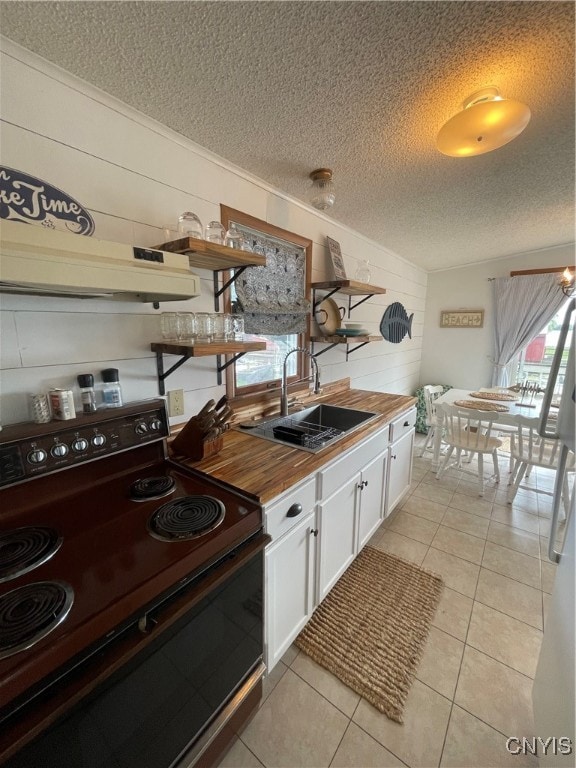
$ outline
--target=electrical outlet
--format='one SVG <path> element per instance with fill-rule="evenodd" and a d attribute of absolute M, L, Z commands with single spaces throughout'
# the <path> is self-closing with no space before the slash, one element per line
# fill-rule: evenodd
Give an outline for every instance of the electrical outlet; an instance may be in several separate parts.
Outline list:
<path fill-rule="evenodd" d="M 168 416 L 173 417 L 184 415 L 184 394 L 183 389 L 174 390 L 168 391 Z"/>

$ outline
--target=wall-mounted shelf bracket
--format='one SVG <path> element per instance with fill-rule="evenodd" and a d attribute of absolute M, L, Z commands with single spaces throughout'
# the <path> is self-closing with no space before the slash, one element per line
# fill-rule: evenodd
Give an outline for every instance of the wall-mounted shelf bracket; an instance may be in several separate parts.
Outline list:
<path fill-rule="evenodd" d="M 354 304 L 352 304 L 352 297 L 353 296 L 349 295 L 348 300 L 348 317 L 352 316 L 351 315 L 351 311 L 372 297 L 375 294 L 368 294 L 363 298 L 358 301 Z"/>
<path fill-rule="evenodd" d="M 316 289 L 313 289 L 313 307 L 314 313 L 319 305 L 325 300 L 333 296 L 334 294 L 339 292 L 339 288 L 336 288 L 323 295 L 319 299 L 315 299 L 317 294 Z"/>
<path fill-rule="evenodd" d="M 315 337 L 311 338 L 311 352 L 314 357 L 318 357 L 338 345 L 346 345 L 346 361 L 348 361 L 349 355 L 369 343 L 373 342 L 382 341 L 382 336 L 360 336 L 354 337 L 354 342 L 351 338 L 347 339 L 341 336 L 327 336 L 325 337 Z M 327 345 L 322 350 L 315 352 L 315 343 L 319 343 Z M 355 343 L 355 347 L 350 345 Z"/>
<path fill-rule="evenodd" d="M 222 384 L 222 373 L 226 368 L 248 352 L 265 351 L 267 342 L 241 341 L 232 341 L 205 343 L 201 342 L 195 343 L 177 340 L 167 341 L 151 343 L 151 349 L 156 355 L 159 390 L 160 396 L 165 394 L 164 380 L 189 359 L 195 357 L 215 356 L 217 360 L 217 383 Z M 163 354 L 179 355 L 180 359 L 168 369 L 164 371 Z M 231 356 L 223 364 L 221 361 L 223 356 Z"/>
<path fill-rule="evenodd" d="M 248 265 L 237 268 L 231 278 L 220 287 L 219 284 L 219 271 L 215 270 L 213 275 L 214 293 L 214 301 L 215 311 L 219 312 L 219 298 L 224 292 L 228 288 L 232 285 L 243 272 L 247 269 Z"/>
<path fill-rule="evenodd" d="M 246 354 L 244 351 L 235 355 L 223 363 L 221 362 L 222 358 L 222 355 L 217 355 L 217 382 L 220 386 L 223 382 L 222 374 L 230 365 L 234 363 Z"/>
<path fill-rule="evenodd" d="M 164 382 L 167 377 L 187 361 L 192 355 L 186 354 L 167 370 L 164 372 L 163 357 L 163 353 L 160 351 L 156 351 L 157 372 L 159 384 L 159 393 L 161 396 L 165 395 L 165 387 Z"/>
<path fill-rule="evenodd" d="M 315 313 L 318 306 L 325 300 L 337 293 L 341 293 L 348 296 L 348 317 L 351 317 L 351 311 L 369 299 L 374 295 L 386 294 L 386 289 L 376 286 L 349 279 L 340 279 L 342 280 L 325 281 L 312 283 L 313 297 L 313 308 Z M 352 296 L 362 296 L 364 297 L 352 305 Z M 328 291 L 317 300 L 317 290 Z"/>

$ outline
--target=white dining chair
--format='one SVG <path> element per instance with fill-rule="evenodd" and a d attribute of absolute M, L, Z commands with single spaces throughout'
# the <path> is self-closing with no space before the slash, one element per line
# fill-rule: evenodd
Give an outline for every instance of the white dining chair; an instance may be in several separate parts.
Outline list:
<path fill-rule="evenodd" d="M 442 425 L 444 430 L 443 438 L 448 447 L 442 463 L 439 468 L 436 476 L 438 480 L 450 467 L 455 465 L 461 468 L 462 453 L 468 452 L 467 461 L 469 465 L 475 453 L 477 456 L 477 468 L 479 495 L 484 496 L 484 454 L 492 454 L 494 472 L 492 476 L 497 484 L 500 480 L 497 449 L 502 446 L 502 441 L 493 435 L 498 426 L 498 413 L 490 411 L 482 411 L 474 409 L 469 409 L 443 403 L 436 406 L 443 417 Z M 456 462 L 449 463 L 454 451 L 456 451 Z"/>
<path fill-rule="evenodd" d="M 425 420 L 428 431 L 425 443 L 421 451 L 421 458 L 431 445 L 433 441 L 436 429 L 442 427 L 437 418 L 435 400 L 443 393 L 444 387 L 441 385 L 426 385 L 422 388 L 425 406 Z"/>
<path fill-rule="evenodd" d="M 534 427 L 532 422 L 525 417 L 517 417 L 517 430 L 512 434 L 510 451 L 511 459 L 514 463 L 509 481 L 509 489 L 507 497 L 508 504 L 512 504 L 519 489 L 527 490 L 552 496 L 550 492 L 537 488 L 535 484 L 529 485 L 522 485 L 522 480 L 528 477 L 531 469 L 536 467 L 548 469 L 555 472 L 558 468 L 559 457 L 562 445 L 561 441 L 553 438 L 544 438 L 540 436 Z M 569 453 L 563 484 L 562 498 L 564 510 L 564 519 L 568 512 L 570 500 L 568 474 L 575 471 L 575 454 Z"/>

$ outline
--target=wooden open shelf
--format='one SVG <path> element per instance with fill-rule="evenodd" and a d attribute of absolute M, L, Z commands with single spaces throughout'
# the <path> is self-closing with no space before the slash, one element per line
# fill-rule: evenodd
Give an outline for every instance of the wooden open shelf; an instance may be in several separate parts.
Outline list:
<path fill-rule="evenodd" d="M 318 336 L 311 337 L 310 341 L 317 343 L 340 344 L 344 343 L 349 345 L 359 343 L 369 343 L 383 340 L 383 337 L 379 335 L 368 335 L 348 336 L 348 337 L 337 335 Z"/>
<path fill-rule="evenodd" d="M 319 289 L 337 292 L 347 295 L 385 294 L 387 289 L 376 286 L 349 279 L 338 280 L 317 282 L 311 284 L 312 289 Z"/>
<path fill-rule="evenodd" d="M 221 355 L 234 354 L 240 352 L 244 353 L 254 351 L 261 351 L 266 349 L 266 342 L 242 342 L 238 341 L 188 344 L 182 340 L 156 342 L 151 344 L 152 351 L 166 354 L 181 355 L 187 355 L 187 357 L 199 357 Z"/>
<path fill-rule="evenodd" d="M 179 239 L 161 244 L 153 247 L 160 250 L 188 255 L 191 266 L 217 271 L 250 266 L 266 266 L 266 257 L 264 256 L 195 238 L 184 237 Z"/>
<path fill-rule="evenodd" d="M 222 373 L 226 368 L 248 352 L 266 350 L 266 342 L 255 342 L 251 341 L 245 342 L 236 341 L 209 343 L 187 343 L 179 340 L 171 341 L 155 342 L 151 344 L 152 351 L 156 353 L 158 379 L 159 383 L 159 395 L 165 395 L 165 379 L 191 357 L 217 356 L 217 383 L 222 384 Z M 167 354 L 180 356 L 179 360 L 167 370 L 164 370 L 164 361 L 163 356 Z M 233 356 L 225 362 L 221 362 L 222 356 L 231 355 Z"/>
<path fill-rule="evenodd" d="M 377 335 L 364 335 L 348 337 L 337 335 L 319 336 L 311 337 L 312 349 L 312 353 L 314 357 L 318 357 L 331 349 L 337 345 L 346 344 L 346 361 L 348 361 L 349 355 L 369 343 L 373 342 L 382 341 L 384 337 Z M 314 345 L 317 343 L 326 344 L 327 346 L 319 352 L 314 353 Z"/>

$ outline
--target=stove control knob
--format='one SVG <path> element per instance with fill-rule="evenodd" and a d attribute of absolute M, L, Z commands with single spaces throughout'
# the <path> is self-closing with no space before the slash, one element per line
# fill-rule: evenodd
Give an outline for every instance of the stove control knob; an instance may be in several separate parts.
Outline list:
<path fill-rule="evenodd" d="M 161 429 L 162 423 L 160 419 L 158 418 L 152 418 L 150 421 L 150 429 L 154 431 L 158 431 Z"/>
<path fill-rule="evenodd" d="M 102 434 L 96 434 L 92 439 L 92 444 L 96 447 L 100 447 L 104 445 L 106 441 L 106 437 Z"/>
<path fill-rule="evenodd" d="M 59 458 L 63 457 L 67 455 L 69 451 L 69 449 L 67 445 L 63 443 L 58 443 L 51 448 L 51 453 L 53 457 Z"/>
<path fill-rule="evenodd" d="M 74 452 L 79 453 L 86 451 L 88 447 L 88 441 L 84 438 L 76 438 L 72 443 L 72 448 Z"/>
<path fill-rule="evenodd" d="M 147 424 L 143 422 L 138 422 L 135 427 L 135 431 L 137 435 L 146 435 L 148 432 L 148 428 Z"/>
<path fill-rule="evenodd" d="M 32 464 L 40 464 L 47 460 L 47 452 L 41 448 L 38 448 L 31 450 L 27 457 L 28 462 Z"/>

